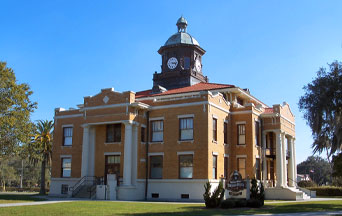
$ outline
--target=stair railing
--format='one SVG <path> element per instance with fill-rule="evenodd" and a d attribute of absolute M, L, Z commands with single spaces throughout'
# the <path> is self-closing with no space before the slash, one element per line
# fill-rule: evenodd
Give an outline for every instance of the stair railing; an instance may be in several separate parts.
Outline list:
<path fill-rule="evenodd" d="M 69 188 L 72 192 L 72 197 L 73 197 L 79 192 L 82 187 L 82 186 L 87 184 L 90 185 L 94 185 L 95 183 L 96 177 L 94 176 L 83 176 L 74 186 Z"/>

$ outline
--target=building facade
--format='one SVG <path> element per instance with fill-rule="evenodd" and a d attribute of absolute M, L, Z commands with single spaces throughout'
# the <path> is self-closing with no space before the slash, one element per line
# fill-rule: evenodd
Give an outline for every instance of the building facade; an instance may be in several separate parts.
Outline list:
<path fill-rule="evenodd" d="M 228 178 L 234 170 L 238 170 L 243 177 L 257 178 L 266 185 L 266 197 L 274 199 L 295 199 L 304 198 L 303 193 L 296 188 L 295 137 L 295 119 L 287 103 L 268 106 L 253 96 L 248 89 L 242 89 L 233 85 L 210 83 L 208 78 L 202 73 L 202 59 L 205 51 L 193 37 L 187 33 L 187 22 L 182 16 L 177 23 L 178 31 L 168 39 L 158 52 L 162 58 L 161 72 L 153 74 L 153 88 L 138 92 L 116 92 L 113 88 L 105 89 L 93 96 L 84 97 L 84 103 L 79 105 L 77 109 L 66 110 L 62 108 L 55 109 L 55 124 L 52 163 L 52 173 L 50 195 L 67 195 L 68 191 L 83 187 L 86 179 L 102 179 L 106 185 L 107 174 L 115 174 L 117 178 L 117 200 L 142 200 L 146 199 L 167 200 L 203 200 L 204 183 L 209 181 L 216 186 L 221 179 Z"/>

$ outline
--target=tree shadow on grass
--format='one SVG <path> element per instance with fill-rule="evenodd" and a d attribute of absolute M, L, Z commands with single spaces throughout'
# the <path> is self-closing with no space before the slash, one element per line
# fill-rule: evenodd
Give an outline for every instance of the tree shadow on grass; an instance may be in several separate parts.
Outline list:
<path fill-rule="evenodd" d="M 123 214 L 126 215 L 149 216 L 178 216 L 182 215 L 193 216 L 207 216 L 211 215 L 215 216 L 222 215 L 242 215 L 247 214 L 245 215 L 260 214 L 272 214 L 287 213 L 310 212 L 333 211 L 338 211 L 342 210 L 342 206 L 341 203 L 293 203 L 274 205 L 268 204 L 260 208 L 244 208 L 222 209 L 218 208 L 212 209 L 208 209 L 204 207 L 200 206 L 196 207 L 197 206 L 181 207 L 181 211 L 173 212 L 157 212 L 141 213 Z"/>

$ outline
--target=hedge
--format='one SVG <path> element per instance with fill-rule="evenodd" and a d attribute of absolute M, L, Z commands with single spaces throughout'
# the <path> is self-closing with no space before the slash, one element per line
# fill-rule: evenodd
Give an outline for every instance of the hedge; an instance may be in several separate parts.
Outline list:
<path fill-rule="evenodd" d="M 23 191 L 28 192 L 40 192 L 40 188 L 38 187 L 27 188 L 27 187 L 22 188 L 14 187 L 6 187 L 6 191 L 3 192 L 25 192 Z M 45 192 L 49 192 L 49 188 L 44 189 L 47 191 Z"/>
<path fill-rule="evenodd" d="M 342 196 L 342 187 L 325 186 L 321 186 L 323 187 L 308 187 L 307 189 L 314 191 L 316 191 L 316 195 L 319 196 Z"/>

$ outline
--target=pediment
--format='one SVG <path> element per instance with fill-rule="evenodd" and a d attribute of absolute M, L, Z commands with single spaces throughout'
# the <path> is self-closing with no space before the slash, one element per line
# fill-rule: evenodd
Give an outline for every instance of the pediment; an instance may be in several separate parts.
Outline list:
<path fill-rule="evenodd" d="M 114 91 L 114 88 L 108 88 L 106 89 L 101 89 L 101 92 L 93 96 L 89 96 L 84 98 L 84 106 L 87 107 L 96 106 L 109 105 L 116 104 L 129 103 L 130 101 L 130 92 L 120 92 Z"/>
<path fill-rule="evenodd" d="M 282 115 L 294 121 L 295 117 L 291 110 L 290 106 L 285 101 L 282 106 L 281 112 L 281 116 Z"/>

